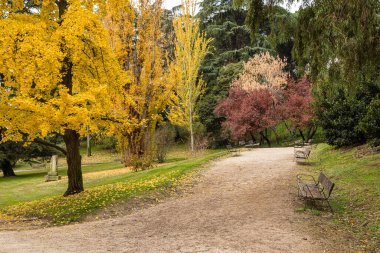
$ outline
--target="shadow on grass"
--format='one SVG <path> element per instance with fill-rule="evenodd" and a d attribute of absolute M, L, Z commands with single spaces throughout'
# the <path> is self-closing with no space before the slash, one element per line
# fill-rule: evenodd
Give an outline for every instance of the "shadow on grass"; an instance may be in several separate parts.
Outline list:
<path fill-rule="evenodd" d="M 39 172 L 37 173 L 23 174 L 17 175 L 13 177 L 0 177 L 0 181 L 4 181 L 2 182 L 9 181 L 16 181 L 24 180 L 22 179 L 28 180 L 32 178 L 42 178 L 48 173 L 46 172 Z"/>
<path fill-rule="evenodd" d="M 300 165 L 311 166 L 316 166 L 321 165 L 321 162 L 319 161 L 304 161 L 302 162 L 298 162 L 296 163 Z"/>

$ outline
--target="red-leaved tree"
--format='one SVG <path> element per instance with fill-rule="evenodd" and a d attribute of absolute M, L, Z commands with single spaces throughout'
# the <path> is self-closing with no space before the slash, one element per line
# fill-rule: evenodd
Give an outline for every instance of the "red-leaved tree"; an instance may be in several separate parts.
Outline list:
<path fill-rule="evenodd" d="M 313 116 L 312 107 L 311 84 L 305 77 L 297 81 L 289 79 L 289 75 L 284 70 L 285 62 L 278 57 L 274 57 L 268 53 L 257 54 L 244 64 L 244 70 L 238 78 L 232 82 L 227 98 L 219 102 L 215 109 L 215 113 L 226 119 L 223 125 L 224 128 L 229 131 L 233 139 L 245 138 L 248 135 L 260 134 L 262 139 L 266 140 L 270 147 L 270 142 L 267 136 L 267 129 L 272 130 L 276 137 L 277 142 L 279 143 L 279 136 L 276 131 L 276 125 L 283 120 L 289 131 L 294 134 L 298 130 L 304 140 L 309 138 L 314 134 L 316 129 L 310 127 Z M 307 126 L 309 127 L 306 138 L 301 130 Z"/>
<path fill-rule="evenodd" d="M 277 123 L 277 118 L 272 94 L 268 89 L 246 90 L 237 86 L 232 86 L 229 91 L 229 94 L 227 98 L 219 102 L 215 109 L 215 113 L 226 118 L 225 122 L 223 123 L 223 127 L 230 130 L 232 138 L 236 140 L 250 134 L 251 135 L 258 133 L 267 141 L 268 145 L 270 145 L 270 141 L 264 133 L 265 130 L 276 125 Z"/>
<path fill-rule="evenodd" d="M 306 78 L 302 78 L 297 81 L 289 80 L 287 87 L 284 91 L 284 99 L 282 103 L 278 105 L 279 113 L 284 121 L 290 122 L 292 126 L 290 127 L 285 123 L 289 131 L 293 133 L 298 130 L 302 138 L 305 140 L 312 137 L 315 133 L 316 129 L 311 123 L 314 115 L 312 106 L 313 98 L 311 92 L 312 85 L 310 81 Z M 307 134 L 306 137 L 301 129 L 308 127 Z"/>
<path fill-rule="evenodd" d="M 223 127 L 230 132 L 232 138 L 236 140 L 243 138 L 249 135 L 259 134 L 270 146 L 270 141 L 267 137 L 266 132 L 267 129 L 274 129 L 279 122 L 284 121 L 289 131 L 294 135 L 298 130 L 304 141 L 310 138 L 315 134 L 316 128 L 312 123 L 313 115 L 312 105 L 311 84 L 305 77 L 297 81 L 289 80 L 285 88 L 277 91 L 275 95 L 269 88 L 253 89 L 247 90 L 241 86 L 235 85 L 231 86 L 228 97 L 218 103 L 215 109 L 215 113 L 225 118 L 225 122 L 223 123 Z M 301 130 L 307 128 L 306 136 Z"/>

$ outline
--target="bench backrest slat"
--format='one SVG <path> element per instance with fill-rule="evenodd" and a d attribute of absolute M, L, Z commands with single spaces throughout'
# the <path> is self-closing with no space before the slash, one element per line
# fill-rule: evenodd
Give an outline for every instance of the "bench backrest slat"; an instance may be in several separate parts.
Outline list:
<path fill-rule="evenodd" d="M 327 198 L 329 197 L 333 189 L 335 184 L 330 181 L 326 176 L 325 174 L 321 172 L 319 175 L 318 180 L 318 181 L 322 186 L 325 192 Z"/>

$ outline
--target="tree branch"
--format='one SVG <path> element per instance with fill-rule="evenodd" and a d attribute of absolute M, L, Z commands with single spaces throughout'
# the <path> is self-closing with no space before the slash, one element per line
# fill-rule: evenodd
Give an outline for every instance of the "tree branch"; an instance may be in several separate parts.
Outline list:
<path fill-rule="evenodd" d="M 43 145 L 54 148 L 55 149 L 59 151 L 65 155 L 66 157 L 67 153 L 66 149 L 63 148 L 57 145 L 46 141 L 41 139 L 34 139 L 36 140 L 32 141 L 33 142 Z"/>

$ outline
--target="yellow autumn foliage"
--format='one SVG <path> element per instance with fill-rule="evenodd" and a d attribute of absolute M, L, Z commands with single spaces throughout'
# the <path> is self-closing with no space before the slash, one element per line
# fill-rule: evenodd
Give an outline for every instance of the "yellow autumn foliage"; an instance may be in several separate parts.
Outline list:
<path fill-rule="evenodd" d="M 131 159 L 152 155 L 154 147 L 152 140 L 156 126 L 162 119 L 162 114 L 167 107 L 172 89 L 172 83 L 166 82 L 165 65 L 165 56 L 161 46 L 164 39 L 164 35 L 161 30 L 161 21 L 162 11 L 161 7 L 162 1 L 142 0 L 136 1 L 136 7 L 128 0 L 110 1 L 107 5 L 107 14 L 103 20 L 108 30 L 110 36 L 112 48 L 120 64 L 125 72 L 131 79 L 122 87 L 126 92 L 125 97 L 120 96 L 119 98 L 114 100 L 114 110 L 124 116 L 119 125 L 114 125 L 113 133 L 118 136 L 120 147 L 124 155 L 126 165 L 130 165 Z"/>
<path fill-rule="evenodd" d="M 195 10 L 196 2 L 192 0 L 186 0 L 182 2 L 182 15 L 175 17 L 173 24 L 176 38 L 175 41 L 175 59 L 170 65 L 168 79 L 174 86 L 174 91 L 171 96 L 171 106 L 168 118 L 174 124 L 184 127 L 190 131 L 191 139 L 191 149 L 194 150 L 193 126 L 194 122 L 197 118 L 196 109 L 196 104 L 203 91 L 204 85 L 203 81 L 199 76 L 199 70 L 202 62 L 208 51 L 211 40 L 207 39 L 204 33 L 200 32 L 199 21 L 195 16 Z"/>
<path fill-rule="evenodd" d="M 122 91 L 122 85 L 128 81 L 128 74 L 123 71 L 117 60 L 111 47 L 109 35 L 102 21 L 103 13 L 92 8 L 86 8 L 82 1 L 76 0 L 70 0 L 70 7 L 59 19 L 54 1 L 42 1 L 41 11 L 34 14 L 18 14 L 10 12 L 6 18 L 0 20 L 0 71 L 2 81 L 0 87 L 0 126 L 7 128 L 4 140 L 20 140 L 26 137 L 30 140 L 44 137 L 50 133 L 62 133 L 67 129 L 75 130 L 83 136 L 86 132 L 86 126 L 90 126 L 92 132 L 96 132 L 106 119 L 115 117 L 111 98 L 117 97 Z M 3 11 L 20 9 L 23 1 L 12 1 L 12 5 L 2 0 L 0 7 Z M 71 84 L 64 80 L 64 72 L 67 68 L 71 70 Z"/>

